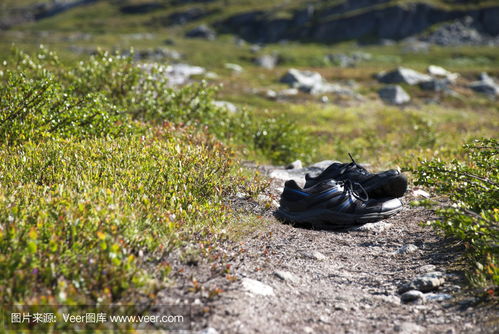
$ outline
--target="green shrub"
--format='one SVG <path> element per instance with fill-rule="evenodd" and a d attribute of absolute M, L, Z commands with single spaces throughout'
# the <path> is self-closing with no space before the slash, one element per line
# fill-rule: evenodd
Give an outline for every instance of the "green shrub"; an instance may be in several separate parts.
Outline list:
<path fill-rule="evenodd" d="M 417 185 L 423 185 L 431 188 L 447 197 L 448 201 L 439 204 L 428 202 L 422 204 L 432 205 L 440 219 L 431 223 L 442 230 L 448 235 L 464 241 L 468 251 L 469 258 L 474 267 L 469 276 L 472 282 L 485 284 L 490 281 L 497 286 L 499 285 L 499 270 L 498 266 L 499 244 L 499 156 L 499 145 L 496 139 L 480 139 L 464 145 L 465 161 L 454 160 L 448 163 L 439 160 L 425 161 L 415 171 Z"/>
<path fill-rule="evenodd" d="M 216 88 L 208 86 L 203 82 L 182 87 L 170 88 L 165 67 L 160 65 L 142 68 L 132 62 L 132 58 L 101 52 L 73 66 L 63 66 L 55 54 L 42 47 L 33 58 L 17 49 L 0 72 L 0 92 L 3 97 L 0 103 L 0 140 L 11 142 L 38 140 L 42 138 L 75 136 L 81 138 L 106 135 L 113 137 L 133 130 L 131 120 L 146 121 L 156 125 L 166 121 L 191 126 L 201 130 L 207 129 L 210 133 L 225 141 L 245 146 L 249 149 L 276 163 L 288 162 L 296 158 L 309 159 L 311 150 L 304 139 L 304 133 L 284 117 L 262 117 L 243 111 L 234 114 L 213 104 Z"/>
<path fill-rule="evenodd" d="M 77 136 L 84 138 L 91 136 L 116 135 L 122 131 L 122 127 L 116 125 L 118 114 L 115 107 L 107 102 L 107 98 L 97 91 L 79 97 L 73 86 L 65 85 L 49 70 L 45 68 L 25 54 L 18 52 L 13 59 L 14 67 L 0 71 L 0 94 L 2 98 L 0 102 L 0 141 L 8 143 L 30 140 L 36 141 L 44 138 Z M 37 59 L 45 59 L 46 52 L 43 48 Z"/>
<path fill-rule="evenodd" d="M 146 270 L 147 263 L 154 262 L 172 249 L 186 242 L 192 243 L 203 240 L 215 241 L 222 231 L 234 220 L 231 209 L 225 205 L 226 198 L 239 191 L 254 194 L 262 189 L 260 181 L 244 177 L 231 158 L 231 151 L 206 134 L 195 134 L 187 129 L 166 126 L 149 130 L 142 135 L 125 136 L 111 140 L 104 138 L 87 139 L 76 142 L 69 139 L 56 139 L 37 144 L 29 142 L 14 147 L 2 145 L 0 153 L 0 294 L 3 303 L 95 303 L 115 301 L 128 296 L 139 289 L 145 289 L 150 278 L 166 280 L 169 267 L 156 263 L 154 270 Z"/>

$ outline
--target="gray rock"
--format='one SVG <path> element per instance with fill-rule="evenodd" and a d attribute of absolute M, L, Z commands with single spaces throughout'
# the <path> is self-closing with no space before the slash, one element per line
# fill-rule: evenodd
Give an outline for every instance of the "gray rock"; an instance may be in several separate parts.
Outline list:
<path fill-rule="evenodd" d="M 403 246 L 395 252 L 398 254 L 405 254 L 412 253 L 418 250 L 418 247 L 413 244 L 408 244 Z"/>
<path fill-rule="evenodd" d="M 426 191 L 421 189 L 414 189 L 412 193 L 414 197 L 418 197 L 429 198 L 432 196 Z M 428 270 L 426 272 L 430 271 L 432 270 Z M 435 267 L 434 265 L 433 267 Z"/>
<path fill-rule="evenodd" d="M 243 72 L 243 67 L 237 64 L 231 63 L 227 63 L 223 66 L 226 68 L 235 72 Z"/>
<path fill-rule="evenodd" d="M 409 290 L 401 295 L 401 301 L 405 303 L 417 301 L 421 301 L 424 299 L 424 295 L 421 291 L 415 290 Z"/>
<path fill-rule="evenodd" d="M 443 273 L 439 272 L 431 272 L 415 277 L 411 282 L 400 287 L 399 293 L 403 293 L 410 290 L 418 290 L 422 292 L 429 292 L 438 289 L 445 281 Z"/>
<path fill-rule="evenodd" d="M 298 94 L 298 89 L 294 88 L 288 88 L 290 89 L 285 89 L 278 92 L 277 95 L 282 97 L 289 96 L 293 96 Z"/>
<path fill-rule="evenodd" d="M 339 163 L 338 161 L 328 160 L 324 160 L 313 164 L 308 167 L 310 169 L 317 169 L 321 171 L 325 170 L 328 167 L 334 163 Z"/>
<path fill-rule="evenodd" d="M 253 44 L 252 46 L 251 44 L 250 51 L 250 52 L 255 53 L 259 52 L 262 48 L 262 46 L 258 44 Z"/>
<path fill-rule="evenodd" d="M 449 86 L 451 82 L 447 79 L 446 78 L 444 79 L 432 79 L 429 81 L 422 82 L 418 85 L 424 90 L 433 91 L 435 92 L 448 91 L 450 90 Z"/>
<path fill-rule="evenodd" d="M 355 95 L 352 89 L 342 86 L 338 84 L 326 83 L 328 82 L 323 82 L 308 88 L 307 87 L 303 87 L 303 91 L 310 94 L 315 95 L 324 94 L 328 94 L 332 93 L 340 95 L 353 96 Z"/>
<path fill-rule="evenodd" d="M 273 69 L 278 63 L 280 58 L 276 55 L 272 54 L 273 55 L 267 54 L 267 55 L 263 55 L 258 57 L 254 59 L 255 64 L 263 68 L 269 69 Z"/>
<path fill-rule="evenodd" d="M 431 265 L 426 265 L 422 266 L 416 270 L 419 272 L 422 273 L 427 273 L 435 271 L 436 267 L 437 266 L 433 265 L 429 264 Z"/>
<path fill-rule="evenodd" d="M 383 221 L 378 221 L 380 222 L 372 223 L 367 223 L 359 226 L 355 226 L 348 229 L 348 230 L 353 231 L 361 231 L 366 232 L 366 231 L 374 233 L 380 233 L 388 229 L 393 226 L 393 224 Z"/>
<path fill-rule="evenodd" d="M 430 75 L 434 77 L 447 79 L 451 82 L 454 82 L 459 76 L 459 74 L 450 72 L 442 67 L 434 65 L 429 65 L 431 66 L 428 66 L 427 70 Z"/>
<path fill-rule="evenodd" d="M 160 80 L 159 76 L 166 76 L 168 79 L 168 85 L 173 87 L 181 85 L 188 83 L 191 76 L 197 75 L 201 75 L 205 73 L 205 69 L 198 66 L 194 66 L 182 63 L 165 66 L 155 63 L 147 63 L 143 64 L 140 64 L 139 67 L 146 72 L 147 72 L 156 77 Z"/>
<path fill-rule="evenodd" d="M 198 334 L 216 334 L 220 333 L 214 328 L 212 327 L 208 327 L 198 332 Z"/>
<path fill-rule="evenodd" d="M 350 54 L 331 54 L 326 56 L 327 61 L 331 62 L 333 64 L 343 68 L 348 67 L 354 67 L 358 64 L 362 62 L 370 60 L 373 56 L 371 54 L 363 52 L 354 52 Z"/>
<path fill-rule="evenodd" d="M 279 278 L 284 281 L 287 281 L 295 283 L 299 281 L 298 277 L 291 273 L 286 271 L 275 271 L 274 274 Z"/>
<path fill-rule="evenodd" d="M 278 95 L 277 94 L 274 90 L 270 90 L 270 89 L 265 92 L 265 96 L 270 99 L 276 99 Z"/>
<path fill-rule="evenodd" d="M 497 85 L 493 79 L 486 73 L 481 73 L 480 78 L 480 80 L 474 82 L 469 85 L 469 88 L 475 91 L 476 92 L 482 93 L 488 95 L 492 97 L 499 95 L 499 85 Z"/>
<path fill-rule="evenodd" d="M 401 87 L 397 85 L 392 85 L 381 88 L 378 92 L 380 97 L 385 103 L 397 105 L 401 105 L 406 103 L 410 101 L 410 97 L 406 91 Z"/>
<path fill-rule="evenodd" d="M 326 259 L 327 257 L 323 254 L 317 251 L 303 251 L 301 253 L 303 257 L 315 260 L 322 261 Z"/>
<path fill-rule="evenodd" d="M 305 176 L 308 172 L 313 176 L 318 175 L 335 161 L 329 160 L 325 160 L 304 168 L 292 169 L 286 169 L 278 168 L 272 169 L 268 171 L 268 176 L 276 180 L 284 181 L 291 180 L 295 180 L 299 185 L 303 186 L 305 182 Z"/>
<path fill-rule="evenodd" d="M 323 83 L 323 79 L 320 73 L 309 71 L 302 71 L 295 69 L 290 69 L 281 79 L 280 81 L 288 84 L 293 87 L 301 89 L 304 88 L 310 88 Z"/>
<path fill-rule="evenodd" d="M 182 85 L 186 83 L 191 76 L 205 74 L 205 69 L 201 67 L 185 64 L 180 63 L 178 64 L 173 64 L 166 67 L 166 71 L 169 79 L 169 84 L 173 86 Z"/>
<path fill-rule="evenodd" d="M 424 296 L 426 301 L 439 301 L 437 302 L 448 300 L 453 298 L 451 295 L 443 293 L 429 293 Z"/>
<path fill-rule="evenodd" d="M 444 46 L 473 45 L 498 45 L 499 41 L 499 38 L 480 33 L 483 27 L 480 23 L 474 21 L 473 17 L 467 16 L 450 23 L 442 25 L 437 29 L 427 36 L 421 39 L 433 44 Z M 491 16 L 497 15 L 497 10 L 494 15 L 491 11 Z M 497 21 L 497 16 L 496 17 L 495 21 Z M 484 14 L 488 12 L 486 10 Z M 489 23 L 487 21 L 483 23 Z"/>
<path fill-rule="evenodd" d="M 400 67 L 388 73 L 380 73 L 377 77 L 380 82 L 390 84 L 405 83 L 411 85 L 415 85 L 426 81 L 430 81 L 431 77 L 428 75 L 420 73 L 411 69 Z"/>
<path fill-rule="evenodd" d="M 200 25 L 191 30 L 186 33 L 186 37 L 193 38 L 201 38 L 210 40 L 214 40 L 216 37 L 216 33 L 210 28 L 206 25 Z"/>
<path fill-rule="evenodd" d="M 242 281 L 242 285 L 244 289 L 245 290 L 250 293 L 254 295 L 269 296 L 273 296 L 275 295 L 272 287 L 261 282 L 253 279 L 247 278 L 243 278 Z"/>
<path fill-rule="evenodd" d="M 309 71 L 302 71 L 295 69 L 290 69 L 281 79 L 280 81 L 300 90 L 304 92 L 309 93 L 314 95 L 321 94 L 325 94 L 332 93 L 351 96 L 354 95 L 353 91 L 349 88 L 344 87 L 340 85 L 336 84 L 327 83 L 322 77 L 320 73 Z"/>
<path fill-rule="evenodd" d="M 233 104 L 233 103 L 225 101 L 213 101 L 212 104 L 219 108 L 221 108 L 225 109 L 231 113 L 235 113 L 238 111 L 238 107 Z"/>
<path fill-rule="evenodd" d="M 301 160 L 297 160 L 293 162 L 286 166 L 286 169 L 299 169 L 303 168 L 303 166 Z"/>

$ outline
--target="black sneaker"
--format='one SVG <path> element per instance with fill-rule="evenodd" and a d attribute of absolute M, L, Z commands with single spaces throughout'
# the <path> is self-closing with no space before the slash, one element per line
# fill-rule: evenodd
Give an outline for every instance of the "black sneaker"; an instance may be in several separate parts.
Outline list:
<path fill-rule="evenodd" d="M 305 179 L 306 179 L 305 188 L 308 188 L 322 181 L 330 179 L 338 181 L 344 181 L 349 180 L 353 183 L 359 183 L 372 198 L 383 198 L 388 197 L 397 198 L 403 196 L 407 189 L 407 177 L 399 171 L 393 169 L 374 174 L 371 173 L 361 166 L 357 164 L 349 153 L 352 163 L 334 163 L 317 176 L 313 178 L 310 174 L 306 174 Z"/>
<path fill-rule="evenodd" d="M 401 210 L 402 204 L 399 199 L 369 199 L 367 193 L 360 184 L 349 181 L 339 182 L 332 180 L 321 181 L 313 186 L 305 189 L 300 188 L 293 179 L 285 182 L 285 186 L 281 196 L 279 209 L 275 213 L 276 217 L 282 220 L 294 223 L 308 223 L 320 225 L 325 224 L 341 227 L 372 222 L 387 218 Z"/>

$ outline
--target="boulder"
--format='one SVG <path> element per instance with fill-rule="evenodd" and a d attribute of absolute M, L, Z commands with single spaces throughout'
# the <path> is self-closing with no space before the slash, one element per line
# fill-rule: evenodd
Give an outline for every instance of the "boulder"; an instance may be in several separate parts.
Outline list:
<path fill-rule="evenodd" d="M 405 83 L 410 85 L 414 85 L 418 84 L 422 82 L 429 81 L 432 79 L 429 75 L 423 74 L 408 68 L 400 67 L 396 69 L 387 73 L 382 73 L 378 74 L 377 78 L 380 82 L 390 84 Z"/>
<path fill-rule="evenodd" d="M 401 295 L 401 301 L 405 303 L 421 301 L 424 300 L 424 295 L 421 291 L 415 290 L 409 290 Z"/>
<path fill-rule="evenodd" d="M 450 72 L 442 67 L 434 65 L 430 65 L 427 70 L 430 75 L 434 77 L 440 78 L 444 78 L 450 81 L 450 82 L 454 82 L 459 76 L 459 74 Z"/>
<path fill-rule="evenodd" d="M 186 37 L 193 38 L 202 38 L 210 40 L 214 40 L 216 37 L 216 33 L 210 28 L 206 25 L 201 25 L 191 30 L 186 33 Z"/>
<path fill-rule="evenodd" d="M 448 91 L 450 90 L 449 86 L 451 82 L 447 79 L 433 79 L 429 81 L 421 82 L 419 85 L 421 89 L 435 92 Z"/>
<path fill-rule="evenodd" d="M 493 79 L 486 73 L 482 73 L 480 76 L 480 80 L 474 82 L 469 85 L 469 88 L 475 91 L 476 92 L 485 94 L 492 97 L 496 97 L 499 93 L 499 85 L 497 85 Z"/>
<path fill-rule="evenodd" d="M 320 73 L 309 71 L 302 71 L 295 69 L 290 69 L 281 79 L 280 81 L 288 84 L 293 87 L 298 88 L 308 88 L 312 87 L 316 85 L 322 84 L 323 79 Z"/>
<path fill-rule="evenodd" d="M 401 105 L 406 103 L 410 101 L 410 97 L 406 91 L 401 87 L 397 85 L 392 85 L 381 88 L 378 92 L 380 97 L 385 103 L 397 105 Z"/>
<path fill-rule="evenodd" d="M 302 71 L 295 69 L 290 69 L 281 79 L 280 81 L 300 90 L 307 93 L 315 95 L 320 94 L 337 93 L 335 94 L 347 95 L 351 96 L 354 95 L 353 91 L 350 89 L 337 84 L 327 83 L 322 77 L 320 73 L 309 71 Z"/>
<path fill-rule="evenodd" d="M 435 271 L 436 272 L 431 272 L 418 276 L 413 279 L 408 283 L 401 286 L 398 293 L 403 293 L 407 291 L 413 290 L 417 290 L 423 292 L 429 292 L 438 289 L 445 281 L 443 273 Z"/>

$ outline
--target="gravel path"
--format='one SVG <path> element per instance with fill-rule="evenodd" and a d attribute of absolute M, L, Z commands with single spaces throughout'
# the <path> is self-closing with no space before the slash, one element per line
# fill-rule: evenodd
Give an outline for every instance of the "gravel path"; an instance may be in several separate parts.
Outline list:
<path fill-rule="evenodd" d="M 182 273 L 190 277 L 194 275 L 206 284 L 207 290 L 219 287 L 225 291 L 215 298 L 198 298 L 195 303 L 201 306 L 202 314 L 194 326 L 201 333 L 410 333 L 499 333 L 499 314 L 493 305 L 479 303 L 479 299 L 465 290 L 465 280 L 458 264 L 462 253 L 461 245 L 443 240 L 430 228 L 419 224 L 431 217 L 431 212 L 421 208 L 412 208 L 406 205 L 403 211 L 390 219 L 343 231 L 319 230 L 304 226 L 293 226 L 281 223 L 271 216 L 272 210 L 262 210 L 262 228 L 240 242 L 227 242 L 219 248 L 230 270 L 229 279 L 215 276 L 207 274 L 208 265 L 199 265 Z M 400 289 L 418 277 L 427 273 L 431 274 L 413 282 L 413 287 L 426 292 L 410 291 L 402 298 L 413 301 L 402 302 L 400 293 L 411 288 Z M 279 192 L 280 181 L 276 180 L 270 198 Z M 412 199 L 411 189 L 404 202 Z"/>

